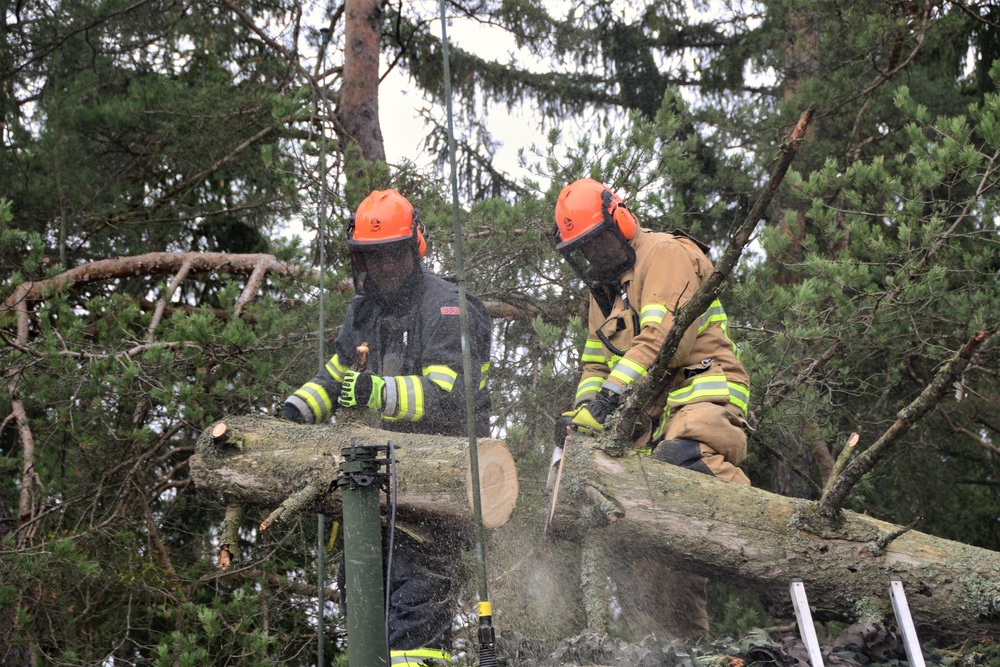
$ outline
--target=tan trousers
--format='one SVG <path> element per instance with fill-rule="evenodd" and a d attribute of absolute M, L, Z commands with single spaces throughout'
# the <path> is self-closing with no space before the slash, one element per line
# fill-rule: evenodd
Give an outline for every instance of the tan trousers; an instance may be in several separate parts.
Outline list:
<path fill-rule="evenodd" d="M 626 556 L 625 562 L 618 561 L 619 567 L 613 568 L 612 578 L 616 585 L 623 618 L 634 640 L 638 641 L 650 633 L 683 641 L 693 641 L 706 634 L 709 629 L 707 613 L 706 578 L 683 571 L 670 569 L 654 558 Z M 683 439 L 694 440 L 700 444 L 701 461 L 720 479 L 750 486 L 750 480 L 738 466 L 746 457 L 747 438 L 744 429 L 745 421 L 741 410 L 731 405 L 695 403 L 673 411 L 665 432 L 664 440 Z"/>

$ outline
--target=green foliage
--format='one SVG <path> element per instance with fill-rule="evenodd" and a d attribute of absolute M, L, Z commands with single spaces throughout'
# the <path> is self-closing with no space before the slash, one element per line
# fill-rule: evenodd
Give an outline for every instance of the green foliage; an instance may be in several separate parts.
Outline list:
<path fill-rule="evenodd" d="M 1000 96 L 996 8 L 874 2 L 830 3 L 778 0 L 714 8 L 709 16 L 684 3 L 651 1 L 622 10 L 604 1 L 564 10 L 526 0 L 477 4 L 469 14 L 504 27 L 535 62 L 493 61 L 457 46 L 452 50 L 467 286 L 497 311 L 490 382 L 495 428 L 516 454 L 526 513 L 541 509 L 555 419 L 573 400 L 585 330 L 586 293 L 552 246 L 552 204 L 562 184 L 584 175 L 604 180 L 625 196 L 644 227 L 690 231 L 719 250 L 762 186 L 786 129 L 805 107 L 817 107 L 817 118 L 752 247 L 722 296 L 752 381 L 750 459 L 743 465 L 757 486 L 815 499 L 823 482 L 815 451 L 836 455 L 849 433 L 860 433 L 862 451 L 884 432 L 976 331 L 992 332 L 958 387 L 897 444 L 896 453 L 855 486 L 848 507 L 942 536 L 997 550 L 998 330 Z M 0 310 L 0 357 L 11 384 L 0 400 L 0 661 L 104 665 L 109 657 L 152 664 L 311 664 L 315 630 L 311 597 L 291 584 L 308 579 L 315 535 L 298 523 L 280 537 L 260 537 L 251 520 L 243 529 L 245 570 L 217 577 L 212 561 L 222 509 L 193 488 L 186 463 L 198 433 L 223 414 L 269 413 L 316 368 L 318 280 L 298 268 L 295 277 L 270 276 L 239 318 L 232 313 L 247 280 L 224 271 L 187 276 L 151 332 L 154 310 L 172 275 L 98 276 L 49 288 L 29 308 L 27 340 L 18 340 L 16 303 Z M 429 267 L 456 275 L 451 195 L 441 171 L 361 161 L 316 132 L 328 110 L 300 69 L 222 6 L 194 11 L 176 4 L 109 2 L 17 6 L 0 37 L 0 98 L 4 112 L 0 170 L 0 295 L 91 261 L 163 251 L 268 252 L 291 267 L 318 266 L 318 246 L 275 234 L 293 217 L 311 233 L 324 222 L 326 352 L 347 307 L 350 270 L 341 220 L 371 188 L 396 187 L 417 204 L 426 227 Z M 443 93 L 435 10 L 405 2 L 385 7 L 383 45 L 432 103 Z M 521 151 L 528 177 L 518 181 L 496 168 L 486 109 L 523 103 L 536 111 L 549 143 Z M 751 594 L 713 586 L 713 631 L 737 635 L 768 621 Z M 280 40 L 317 40 L 294 4 L 270 0 L 240 4 L 260 26 L 288 26 Z M 26 449 L 13 415 L 16 402 L 26 410 L 38 480 L 31 522 L 16 521 Z M 439 109 L 431 109 L 426 147 L 443 167 L 447 138 Z M 516 571 L 532 548 L 528 532 L 500 557 Z M 330 660 L 342 662 L 330 623 Z M 580 626 L 576 617 L 558 619 L 560 629 Z M 334 45 L 343 38 L 343 21 L 334 21 Z M 539 609 L 522 600 L 530 623 Z"/>

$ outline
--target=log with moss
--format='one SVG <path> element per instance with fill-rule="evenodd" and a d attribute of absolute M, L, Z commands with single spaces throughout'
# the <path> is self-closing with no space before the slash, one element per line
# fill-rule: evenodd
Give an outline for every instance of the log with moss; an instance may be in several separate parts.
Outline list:
<path fill-rule="evenodd" d="M 393 433 L 358 424 L 303 425 L 268 417 L 238 416 L 218 421 L 202 433 L 189 465 L 196 485 L 213 493 L 230 505 L 268 510 L 261 514 L 263 529 L 300 511 L 321 511 L 332 514 L 340 514 L 340 493 L 330 491 L 331 482 L 338 478 L 342 449 L 354 445 L 394 445 L 397 508 L 403 512 L 444 522 L 472 522 L 472 490 L 467 439 L 456 437 Z M 495 527 L 506 524 L 513 512 L 518 492 L 518 482 L 514 460 L 504 443 L 495 439 L 479 439 L 477 445 L 484 526 Z"/>
<path fill-rule="evenodd" d="M 729 483 L 641 456 L 610 457 L 589 440 L 575 435 L 568 440 L 559 490 L 548 531 L 553 535 L 589 544 L 599 541 L 607 545 L 610 566 L 620 549 L 651 555 L 675 567 L 740 586 L 754 588 L 786 615 L 790 612 L 789 583 L 796 576 L 805 582 L 813 617 L 819 620 L 882 621 L 895 626 L 888 590 L 890 575 L 901 578 L 921 638 L 935 638 L 946 641 L 1000 637 L 1000 553 L 929 535 L 845 510 L 834 521 L 821 518 L 812 502 Z"/>

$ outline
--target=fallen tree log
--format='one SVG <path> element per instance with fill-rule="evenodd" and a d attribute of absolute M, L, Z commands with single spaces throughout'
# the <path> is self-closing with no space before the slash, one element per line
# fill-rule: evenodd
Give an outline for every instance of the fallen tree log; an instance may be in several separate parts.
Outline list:
<path fill-rule="evenodd" d="M 439 521 L 472 522 L 471 475 L 467 440 L 462 438 L 389 432 L 357 424 L 303 425 L 268 417 L 240 416 L 218 421 L 202 433 L 189 465 L 196 486 L 216 494 L 228 504 L 246 507 L 277 509 L 264 519 L 263 529 L 295 512 L 306 510 L 340 514 L 340 493 L 329 493 L 331 482 L 338 477 L 342 449 L 353 445 L 384 445 L 391 442 L 395 447 L 396 498 L 398 511 Z M 513 514 L 518 492 L 518 481 L 513 457 L 500 439 L 478 439 L 478 454 L 484 526 L 492 528 L 505 524 Z"/>
<path fill-rule="evenodd" d="M 615 550 L 654 555 L 674 567 L 759 591 L 777 612 L 790 617 L 789 583 L 795 576 L 805 582 L 813 615 L 817 620 L 882 621 L 895 625 L 888 593 L 889 579 L 893 574 L 901 579 L 921 638 L 947 641 L 1000 637 L 1000 553 L 936 537 L 851 512 L 844 512 L 835 520 L 821 519 L 812 502 L 729 483 L 641 456 L 611 458 L 588 439 L 572 435 L 565 449 L 560 491 L 552 506 L 549 534 L 587 544 L 599 540 L 608 546 L 608 560 L 613 566 Z"/>

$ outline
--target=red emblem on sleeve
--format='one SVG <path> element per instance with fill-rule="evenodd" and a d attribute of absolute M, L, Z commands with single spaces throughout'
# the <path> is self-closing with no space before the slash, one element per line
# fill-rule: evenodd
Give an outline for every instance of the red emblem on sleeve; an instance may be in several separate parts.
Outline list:
<path fill-rule="evenodd" d="M 459 315 L 461 310 L 457 307 L 441 307 L 440 311 L 442 315 Z"/>

